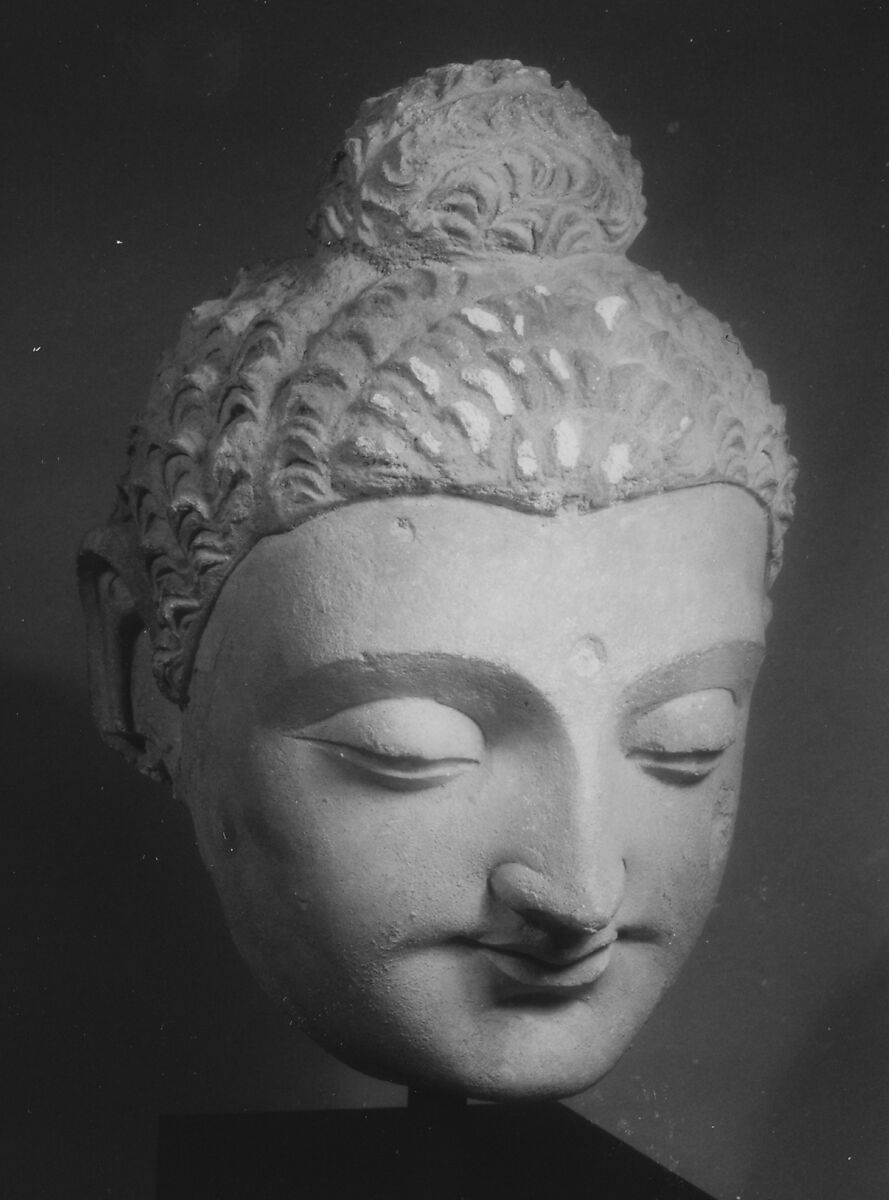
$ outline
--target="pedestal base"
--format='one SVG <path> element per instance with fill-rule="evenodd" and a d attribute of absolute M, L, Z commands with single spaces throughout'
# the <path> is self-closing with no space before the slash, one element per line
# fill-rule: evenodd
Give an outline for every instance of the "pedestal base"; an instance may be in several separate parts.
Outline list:
<path fill-rule="evenodd" d="M 491 1105 L 314 1112 L 161 1117 L 159 1132 L 157 1200 L 389 1200 L 565 1200 L 574 1196 L 590 1200 L 707 1200 L 711 1198 L 565 1107 L 555 1103 L 532 1103 L 508 1106 Z"/>

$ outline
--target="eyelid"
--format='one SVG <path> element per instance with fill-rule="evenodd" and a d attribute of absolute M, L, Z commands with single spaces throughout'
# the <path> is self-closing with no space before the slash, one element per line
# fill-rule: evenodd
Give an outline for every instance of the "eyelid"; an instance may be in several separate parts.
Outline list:
<path fill-rule="evenodd" d="M 636 761 L 639 767 L 647 774 L 663 782 L 682 785 L 690 785 L 700 782 L 714 771 L 725 750 L 699 751 L 683 755 L 638 751 L 630 751 L 626 757 Z"/>
<path fill-rule="evenodd" d="M 459 758 L 429 760 L 408 756 L 397 757 L 360 750 L 347 744 L 316 739 L 300 739 L 309 741 L 321 752 L 346 763 L 361 773 L 370 776 L 376 782 L 393 790 L 414 791 L 440 786 L 478 766 L 478 760 Z"/>
<path fill-rule="evenodd" d="M 673 697 L 630 717 L 623 730 L 621 741 L 625 754 L 647 754 L 664 757 L 680 757 L 697 753 L 714 754 L 723 752 L 737 739 L 739 711 L 733 692 L 725 688 L 710 688 Z"/>
<path fill-rule="evenodd" d="M 484 751 L 484 737 L 478 725 L 459 710 L 424 697 L 394 697 L 368 702 L 345 709 L 294 733 L 294 737 L 330 748 L 330 752 L 347 751 L 353 761 L 357 755 L 367 768 L 375 766 L 390 771 L 404 771 L 406 760 L 412 760 L 414 774 L 426 764 L 461 763 L 477 766 Z"/>

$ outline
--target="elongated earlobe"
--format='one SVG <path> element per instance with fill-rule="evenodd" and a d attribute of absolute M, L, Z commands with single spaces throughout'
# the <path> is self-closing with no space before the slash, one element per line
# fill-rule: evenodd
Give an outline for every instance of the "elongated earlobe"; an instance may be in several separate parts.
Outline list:
<path fill-rule="evenodd" d="M 140 771 L 159 781 L 171 782 L 178 762 L 179 710 L 159 692 L 151 674 L 151 659 L 144 598 L 138 598 L 129 581 L 133 578 L 127 546 L 109 530 L 103 528 L 87 536 L 78 557 L 78 576 L 81 600 L 86 620 L 88 666 L 93 715 L 103 739 L 130 760 Z"/>

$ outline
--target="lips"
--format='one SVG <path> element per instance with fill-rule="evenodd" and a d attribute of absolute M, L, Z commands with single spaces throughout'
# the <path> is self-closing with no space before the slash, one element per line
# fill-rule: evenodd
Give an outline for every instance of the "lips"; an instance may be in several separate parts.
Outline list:
<path fill-rule="evenodd" d="M 575 955 L 533 952 L 518 946 L 484 942 L 476 943 L 476 949 L 495 969 L 500 975 L 529 989 L 557 994 L 561 991 L 581 990 L 589 987 L 597 981 L 608 967 L 615 938 L 611 936 L 607 941 L 600 941 L 590 949 Z"/>

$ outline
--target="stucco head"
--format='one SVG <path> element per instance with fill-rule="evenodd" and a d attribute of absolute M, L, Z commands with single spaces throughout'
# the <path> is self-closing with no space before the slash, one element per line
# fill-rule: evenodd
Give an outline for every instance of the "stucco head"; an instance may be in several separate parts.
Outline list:
<path fill-rule="evenodd" d="M 319 513 L 366 498 L 406 494 L 455 494 L 535 513 L 605 508 L 630 499 L 719 481 L 747 489 L 769 513 L 769 578 L 778 571 L 784 530 L 791 516 L 795 462 L 787 454 L 783 411 L 770 402 L 764 375 L 753 369 L 729 329 L 661 277 L 632 264 L 624 254 L 645 220 L 640 171 L 628 148 L 577 91 L 515 61 L 441 67 L 365 105 L 333 159 L 310 224 L 319 246 L 310 260 L 243 273 L 228 298 L 203 303 L 189 315 L 178 346 L 161 364 L 145 414 L 132 432 L 128 467 L 113 517 L 86 541 L 82 558 L 86 587 L 95 561 L 113 560 L 151 633 L 156 678 L 166 697 L 186 703 L 190 669 L 205 620 L 229 573 L 261 538 L 295 528 Z"/>
<path fill-rule="evenodd" d="M 186 804 L 235 942 L 268 992 L 332 1053 L 373 1074 L 496 1099 L 573 1094 L 608 1071 L 679 970 L 713 902 L 732 832 L 751 694 L 764 647 L 767 587 L 778 569 L 796 465 L 786 451 L 783 415 L 727 328 L 659 276 L 630 263 L 625 252 L 644 221 L 640 171 L 628 148 L 574 90 L 511 61 L 437 69 L 364 106 L 331 165 L 311 225 L 319 246 L 308 261 L 244 273 L 229 296 L 197 307 L 158 373 L 110 522 L 88 538 L 80 558 L 97 716 L 103 732 L 150 773 L 169 777 Z"/>

